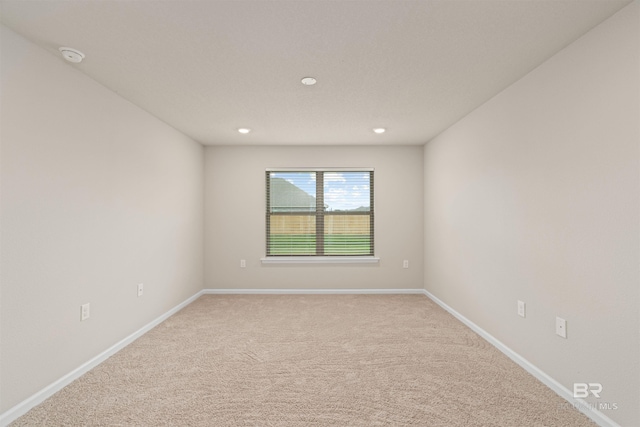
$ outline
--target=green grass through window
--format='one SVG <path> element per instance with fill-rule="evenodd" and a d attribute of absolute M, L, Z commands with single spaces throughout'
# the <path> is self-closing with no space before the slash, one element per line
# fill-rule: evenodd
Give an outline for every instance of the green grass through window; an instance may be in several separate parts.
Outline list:
<path fill-rule="evenodd" d="M 316 255 L 316 240 L 315 235 L 309 234 L 272 234 L 270 237 L 270 248 L 269 255 Z M 357 235 L 334 234 L 324 236 L 325 243 L 324 247 L 325 255 L 372 255 L 371 248 L 370 236 L 361 234 Z"/>

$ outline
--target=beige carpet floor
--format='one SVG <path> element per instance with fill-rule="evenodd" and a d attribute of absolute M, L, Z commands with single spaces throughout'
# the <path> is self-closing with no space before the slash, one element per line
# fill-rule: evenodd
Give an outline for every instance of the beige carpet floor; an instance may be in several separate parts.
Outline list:
<path fill-rule="evenodd" d="M 422 295 L 208 295 L 202 297 L 14 422 L 13 426 L 417 426 L 591 426 L 595 424 L 449 314 Z"/>

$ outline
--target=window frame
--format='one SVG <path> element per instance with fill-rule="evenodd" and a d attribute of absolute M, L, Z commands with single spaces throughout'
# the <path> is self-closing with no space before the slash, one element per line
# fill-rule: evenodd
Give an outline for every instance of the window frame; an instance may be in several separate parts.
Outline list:
<path fill-rule="evenodd" d="M 350 167 L 302 168 L 265 168 L 265 204 L 266 208 L 265 229 L 265 257 L 260 259 L 264 263 L 361 263 L 376 263 L 380 260 L 375 255 L 375 201 L 374 168 Z M 314 255 L 305 254 L 295 255 L 275 255 L 269 254 L 270 234 L 270 216 L 274 214 L 271 210 L 269 188 L 271 173 L 283 172 L 316 173 L 316 210 L 311 214 L 315 219 L 316 250 Z M 348 255 L 334 254 L 324 255 L 324 218 L 329 215 L 355 215 L 368 216 L 370 223 L 370 242 L 371 250 L 369 254 Z M 324 207 L 324 175 L 328 172 L 341 172 L 345 173 L 358 172 L 366 172 L 370 173 L 369 184 L 370 188 L 369 198 L 370 202 L 369 211 L 365 213 L 327 211 Z M 304 214 L 294 212 L 283 214 Z"/>

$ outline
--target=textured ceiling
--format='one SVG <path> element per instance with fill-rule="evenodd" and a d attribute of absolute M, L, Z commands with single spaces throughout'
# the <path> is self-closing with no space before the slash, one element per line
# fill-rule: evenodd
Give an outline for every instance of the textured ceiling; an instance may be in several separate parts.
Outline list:
<path fill-rule="evenodd" d="M 558 0 L 318 1 L 96 1 L 35 1 L 1 0 L 1 22 L 59 57 L 58 46 L 69 46 L 85 52 L 86 60 L 73 66 L 110 89 L 205 145 L 240 144 L 423 144 L 627 4 L 628 0 Z M 300 84 L 301 77 L 314 76 L 318 84 L 309 88 Z M 385 127 L 389 130 L 380 136 L 372 132 L 373 127 Z M 243 136 L 235 130 L 240 127 L 251 127 L 252 132 Z"/>

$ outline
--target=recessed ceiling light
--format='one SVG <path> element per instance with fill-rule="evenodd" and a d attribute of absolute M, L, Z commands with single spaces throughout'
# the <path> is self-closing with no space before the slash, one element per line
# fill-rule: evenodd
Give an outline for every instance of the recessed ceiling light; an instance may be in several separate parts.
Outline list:
<path fill-rule="evenodd" d="M 246 128 L 237 128 L 238 132 L 243 134 L 247 134 L 252 131 L 250 130 L 252 129 Z"/>
<path fill-rule="evenodd" d="M 65 59 L 70 62 L 75 63 L 80 63 L 85 57 L 85 55 L 81 52 L 75 49 L 67 47 L 60 47 L 59 50 Z"/>
<path fill-rule="evenodd" d="M 381 134 L 385 132 L 387 130 L 384 128 L 374 128 L 373 131 L 377 134 Z"/>
<path fill-rule="evenodd" d="M 301 84 L 309 86 L 314 85 L 318 82 L 317 81 L 315 78 L 311 77 L 306 77 L 301 80 Z"/>

